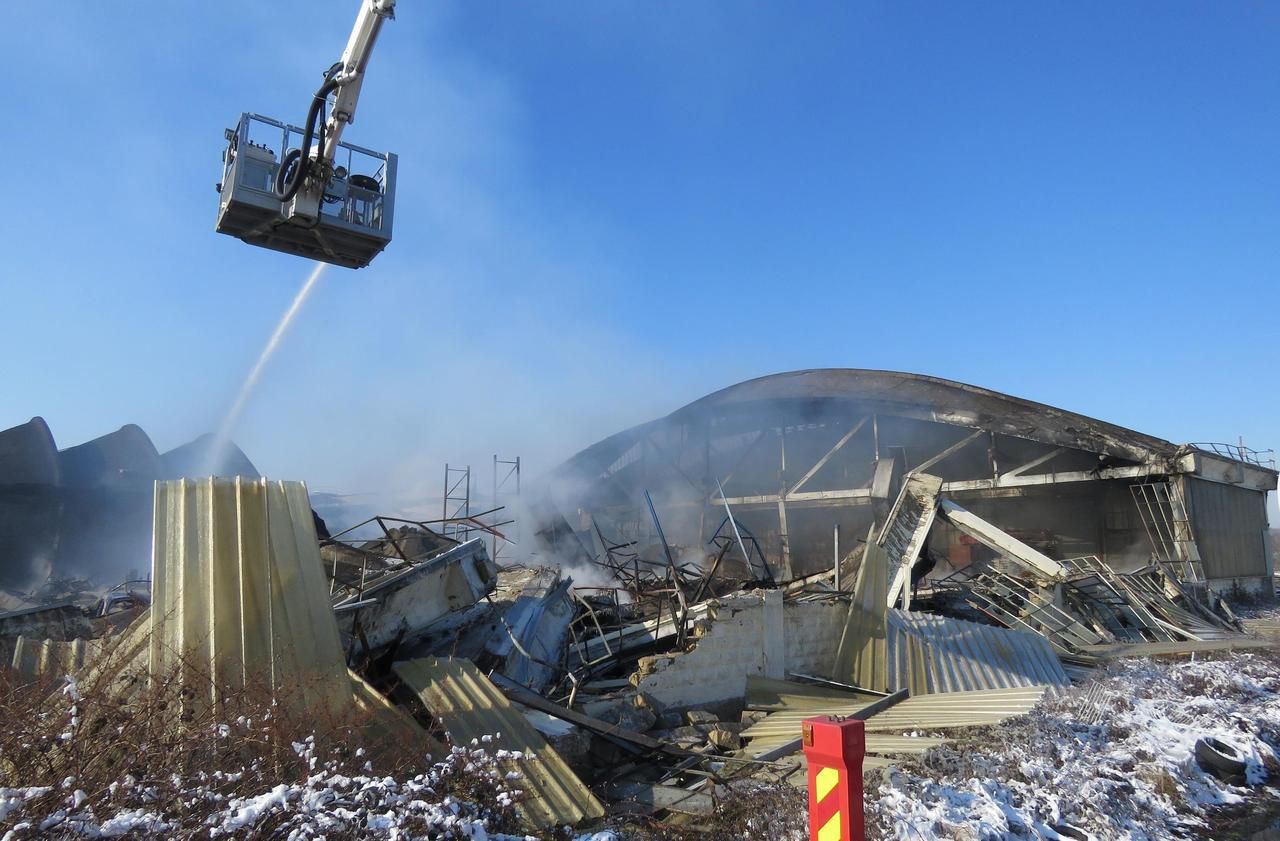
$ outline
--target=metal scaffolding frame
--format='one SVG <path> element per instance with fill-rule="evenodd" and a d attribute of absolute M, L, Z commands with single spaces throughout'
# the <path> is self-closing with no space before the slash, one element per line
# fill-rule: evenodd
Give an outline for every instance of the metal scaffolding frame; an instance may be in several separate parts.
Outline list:
<path fill-rule="evenodd" d="M 446 523 L 442 532 L 448 538 L 464 543 L 468 538 L 473 527 L 464 521 L 471 516 L 470 507 L 471 485 L 471 469 L 469 465 L 465 467 L 454 467 L 446 463 L 444 477 L 443 511 L 442 518 Z"/>
<path fill-rule="evenodd" d="M 494 453 L 493 460 L 492 508 L 496 509 L 510 507 L 508 503 L 513 501 L 518 503 L 521 491 L 521 460 L 519 456 L 512 459 L 503 459 Z M 521 525 L 518 512 L 516 513 L 514 542 L 502 539 L 496 533 L 492 535 L 491 558 L 500 568 L 506 564 L 518 564 L 521 560 Z"/>

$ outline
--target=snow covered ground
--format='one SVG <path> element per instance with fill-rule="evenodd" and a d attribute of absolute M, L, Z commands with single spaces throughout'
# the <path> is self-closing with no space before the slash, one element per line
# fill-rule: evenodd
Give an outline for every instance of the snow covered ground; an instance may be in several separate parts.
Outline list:
<path fill-rule="evenodd" d="M 1203 838 L 1214 808 L 1244 803 L 1247 798 L 1280 797 L 1274 786 L 1280 773 L 1280 655 L 1266 652 L 1235 654 L 1218 659 L 1183 662 L 1121 661 L 1091 684 L 1074 688 L 1044 704 L 1024 720 L 956 735 L 958 740 L 896 767 L 876 790 L 868 792 L 868 837 L 902 839 L 1037 839 L 1082 838 L 1129 840 Z M 1196 741 L 1211 736 L 1234 747 L 1247 764 L 1247 786 L 1224 783 L 1200 768 L 1193 758 Z"/>
<path fill-rule="evenodd" d="M 1047 700 L 1029 716 L 995 727 L 954 731 L 952 742 L 900 764 L 867 792 L 867 831 L 871 839 L 1037 839 L 1084 838 L 1133 841 L 1214 837 L 1224 808 L 1264 807 L 1280 815 L 1280 652 L 1263 651 L 1186 662 L 1120 661 L 1093 682 Z M 351 838 L 511 840 L 529 838 L 514 834 L 513 804 L 519 796 L 520 778 L 502 772 L 501 753 L 481 743 L 458 747 L 423 773 L 390 776 L 373 772 L 358 753 L 339 763 L 307 740 L 292 744 L 303 773 L 281 777 L 257 766 L 208 768 L 136 778 L 127 773 L 104 787 L 60 773 L 36 786 L 0 789 L 0 841 L 36 838 L 210 838 L 269 837 L 285 839 Z M 803 837 L 803 800 L 794 808 L 766 807 L 763 794 L 752 794 L 736 819 L 723 821 L 729 835 L 772 840 Z M 1232 785 L 1209 774 L 1193 760 L 1196 741 L 1212 737 L 1233 747 L 1246 763 L 1246 783 Z M 66 745 L 81 739 L 80 699 L 71 683 L 62 698 L 64 715 L 53 730 Z M 218 725 L 218 740 L 252 737 L 262 725 L 239 720 Z M 629 832 L 579 834 L 576 841 L 618 841 Z"/>
<path fill-rule="evenodd" d="M 9 826 L 3 840 L 58 837 L 166 837 L 239 838 L 268 833 L 291 841 L 329 836 L 452 839 L 507 839 L 513 836 L 490 833 L 491 819 L 512 805 L 513 791 L 501 782 L 495 762 L 501 751 L 491 755 L 479 748 L 457 748 L 428 773 L 399 781 L 389 777 L 344 774 L 327 762 L 301 783 L 280 783 L 255 794 L 226 797 L 217 791 L 229 775 L 217 771 L 148 782 L 128 776 L 93 798 L 68 777 L 58 792 L 49 787 L 0 788 L 0 822 Z M 437 793 L 440 782 L 462 770 L 490 776 L 498 786 L 496 802 L 484 807 Z M 187 814 L 154 808 L 153 803 L 170 800 L 174 789 L 182 790 Z M 310 760 L 310 744 L 294 745 L 300 756 Z M 27 811 L 34 801 L 46 808 Z"/>
<path fill-rule="evenodd" d="M 202 767 L 179 756 L 139 758 L 118 778 L 81 779 L 73 773 L 26 787 L 0 787 L 0 828 L 2 841 L 43 838 L 229 839 L 266 837 L 299 841 L 306 839 L 451 839 L 477 841 L 523 841 L 527 836 L 509 834 L 518 827 L 515 805 L 520 797 L 520 774 L 505 770 L 519 755 L 491 748 L 489 736 L 452 749 L 442 760 L 419 763 L 420 772 L 396 776 L 376 773 L 364 750 L 337 746 L 319 750 L 314 735 L 283 746 L 290 760 L 285 764 L 251 748 L 274 737 L 269 716 L 255 720 L 244 717 L 215 725 L 207 736 L 226 746 L 220 767 Z M 92 767 L 95 758 L 92 751 L 70 762 L 79 744 L 106 745 L 85 720 L 77 684 L 69 677 L 53 708 L 43 713 L 58 734 L 46 750 L 64 761 L 63 768 Z M 575 841 L 617 841 L 612 832 L 580 835 Z M 249 757 L 245 763 L 233 763 L 236 755 Z M 570 832 L 555 837 L 568 841 Z M 188 732 L 191 743 L 201 741 Z"/>

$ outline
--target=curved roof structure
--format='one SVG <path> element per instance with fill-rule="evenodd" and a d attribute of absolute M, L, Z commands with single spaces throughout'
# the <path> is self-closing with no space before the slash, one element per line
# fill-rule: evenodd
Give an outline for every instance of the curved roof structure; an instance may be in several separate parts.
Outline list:
<path fill-rule="evenodd" d="M 1069 411 L 976 386 L 920 374 L 863 369 L 814 369 L 768 375 L 733 385 L 688 404 L 665 417 L 616 434 L 575 455 L 564 465 L 578 471 L 595 464 L 603 469 L 636 441 L 664 426 L 712 423 L 719 427 L 732 427 L 735 417 L 752 417 L 748 426 L 759 426 L 762 412 L 779 415 L 778 420 L 791 423 L 825 416 L 841 404 L 855 404 L 864 411 L 973 428 L 1059 447 L 1066 447 L 1141 463 L 1173 456 L 1179 449 L 1174 443 Z"/>
<path fill-rule="evenodd" d="M 42 417 L 34 417 L 26 423 L 8 429 L 0 430 L 0 485 L 42 484 L 55 485 L 60 482 L 60 473 L 58 453 L 51 431 Z"/>
<path fill-rule="evenodd" d="M 605 558 L 618 570 L 626 552 L 645 554 L 656 539 L 676 554 L 715 565 L 723 558 L 741 574 L 755 575 L 764 563 L 785 580 L 832 568 L 834 556 L 844 562 L 872 527 L 886 528 L 898 506 L 929 505 L 902 499 L 907 488 L 927 486 L 1032 548 L 1051 560 L 1095 556 L 1119 563 L 1147 559 L 1153 548 L 1167 556 L 1194 519 L 1210 577 L 1227 578 L 1262 570 L 1263 491 L 1276 488 L 1276 471 L 1203 445 L 1178 444 L 1073 412 L 971 385 L 919 374 L 859 369 L 815 369 L 763 376 L 714 392 L 659 419 L 622 431 L 582 451 L 557 468 L 542 497 L 540 536 L 550 552 Z M 928 559 L 958 569 L 968 564 L 973 552 L 953 525 L 925 526 L 932 543 Z M 1246 534 L 1253 543 L 1236 545 L 1220 535 Z"/>

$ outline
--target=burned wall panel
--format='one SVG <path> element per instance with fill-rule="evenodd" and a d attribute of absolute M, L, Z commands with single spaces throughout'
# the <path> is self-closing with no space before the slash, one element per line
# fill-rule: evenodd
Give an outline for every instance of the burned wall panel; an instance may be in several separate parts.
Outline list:
<path fill-rule="evenodd" d="M 1265 507 L 1266 494 L 1252 490 L 1189 477 L 1185 483 L 1193 531 L 1199 548 L 1206 576 L 1210 580 L 1264 576 L 1266 564 L 1265 542 L 1268 525 Z"/>

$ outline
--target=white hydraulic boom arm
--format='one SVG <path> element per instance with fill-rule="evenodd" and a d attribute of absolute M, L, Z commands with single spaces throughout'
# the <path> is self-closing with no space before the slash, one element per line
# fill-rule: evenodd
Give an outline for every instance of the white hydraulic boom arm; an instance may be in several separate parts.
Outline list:
<path fill-rule="evenodd" d="M 290 221 L 305 223 L 316 220 L 325 188 L 331 178 L 334 154 L 345 126 L 352 122 L 370 56 L 384 21 L 394 17 L 395 0 L 361 0 L 361 6 L 341 60 L 328 71 L 325 83 L 316 94 L 308 115 L 308 124 L 303 149 L 298 150 L 296 165 L 286 158 L 281 168 L 281 176 L 277 181 L 277 194 L 287 205 L 285 215 Z M 309 148 L 319 111 L 335 91 L 336 95 L 329 116 L 319 131 L 317 147 Z M 290 166 L 299 166 L 301 171 L 293 170 Z"/>
<path fill-rule="evenodd" d="M 325 128 L 326 146 L 322 152 L 331 163 L 333 150 L 340 140 L 344 126 L 353 122 L 357 103 L 369 59 L 382 25 L 386 19 L 393 19 L 396 0 L 361 0 L 361 8 L 343 54 L 335 80 L 339 85 L 335 101 Z"/>

